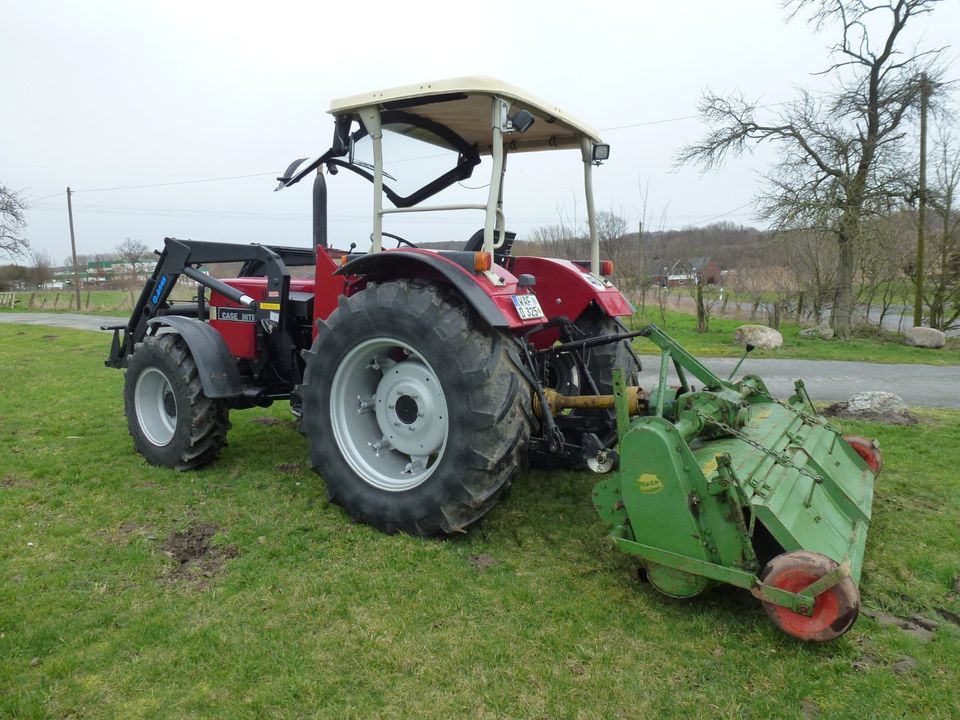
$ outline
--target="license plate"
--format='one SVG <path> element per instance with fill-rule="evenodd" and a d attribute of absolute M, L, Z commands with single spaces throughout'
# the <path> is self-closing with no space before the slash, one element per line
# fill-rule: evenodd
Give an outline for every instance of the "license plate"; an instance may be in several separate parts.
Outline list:
<path fill-rule="evenodd" d="M 538 300 L 536 296 L 531 294 L 525 294 L 521 295 L 514 295 L 512 299 L 519 316 L 522 320 L 537 319 L 545 317 Z"/>

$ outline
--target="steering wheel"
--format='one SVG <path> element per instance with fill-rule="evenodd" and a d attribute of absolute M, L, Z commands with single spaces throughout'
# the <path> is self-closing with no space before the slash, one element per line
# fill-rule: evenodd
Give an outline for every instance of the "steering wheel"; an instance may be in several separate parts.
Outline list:
<path fill-rule="evenodd" d="M 381 232 L 381 236 L 388 237 L 397 241 L 397 247 L 399 248 L 401 245 L 405 245 L 415 249 L 417 248 L 417 246 L 404 238 L 392 233 L 386 232 Z M 370 238 L 372 243 L 373 235 L 371 234 Z"/>

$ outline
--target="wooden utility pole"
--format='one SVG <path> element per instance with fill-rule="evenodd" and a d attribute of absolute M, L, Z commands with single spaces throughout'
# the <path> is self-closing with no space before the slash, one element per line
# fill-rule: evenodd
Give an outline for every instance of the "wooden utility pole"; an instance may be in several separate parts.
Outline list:
<path fill-rule="evenodd" d="M 915 291 L 914 306 L 914 326 L 921 326 L 923 313 L 923 284 L 925 272 L 925 242 L 926 208 L 927 201 L 926 192 L 926 151 L 927 129 L 927 114 L 929 89 L 927 76 L 925 72 L 921 76 L 920 152 L 919 167 L 919 194 L 918 223 Z"/>
<path fill-rule="evenodd" d="M 66 188 L 68 209 L 69 225 L 74 273 L 74 286 L 76 301 L 76 309 L 79 313 L 81 306 L 81 300 L 79 271 L 77 259 L 72 206 L 72 192 L 69 186 Z"/>

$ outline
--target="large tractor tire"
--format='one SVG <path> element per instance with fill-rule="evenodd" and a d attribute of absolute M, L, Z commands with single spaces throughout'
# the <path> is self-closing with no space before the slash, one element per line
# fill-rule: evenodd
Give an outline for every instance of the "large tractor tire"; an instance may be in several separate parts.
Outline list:
<path fill-rule="evenodd" d="M 223 401 L 207 398 L 204 393 L 195 362 L 186 343 L 179 334 L 168 333 L 147 337 L 137 344 L 129 361 L 125 378 L 124 399 L 129 431 L 136 449 L 151 464 L 186 470 L 198 468 L 216 459 L 224 446 L 229 428 L 229 408 Z"/>
<path fill-rule="evenodd" d="M 621 369 L 624 374 L 624 380 L 627 386 L 636 385 L 638 374 L 641 368 L 637 358 L 630 346 L 630 339 L 586 349 L 585 360 L 587 367 L 597 386 L 599 394 L 612 394 L 613 390 L 612 374 L 614 369 Z M 578 329 L 588 337 L 624 334 L 624 329 L 616 318 L 609 316 L 597 307 L 590 307 L 575 322 Z M 583 386 L 580 392 L 589 393 L 589 388 Z"/>
<path fill-rule="evenodd" d="M 479 324 L 458 299 L 431 285 L 404 280 L 371 285 L 353 297 L 341 297 L 338 309 L 319 325 L 317 339 L 306 357 L 304 380 L 298 391 L 303 407 L 301 429 L 309 441 L 312 467 L 324 478 L 330 500 L 343 506 L 353 518 L 389 533 L 400 531 L 419 536 L 443 535 L 462 531 L 490 511 L 508 489 L 522 464 L 531 426 L 531 390 L 515 364 L 519 363 L 510 338 Z"/>

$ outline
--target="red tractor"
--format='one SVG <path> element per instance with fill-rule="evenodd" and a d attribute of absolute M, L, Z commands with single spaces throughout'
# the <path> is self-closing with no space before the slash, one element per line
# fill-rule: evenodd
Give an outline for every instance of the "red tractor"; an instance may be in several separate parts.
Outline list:
<path fill-rule="evenodd" d="M 596 131 L 542 100 L 491 78 L 462 78 L 370 93 L 332 102 L 333 146 L 317 159 L 295 161 L 280 179 L 280 190 L 313 174 L 313 249 L 168 239 L 127 325 L 116 327 L 107 366 L 126 369 L 125 408 L 135 448 L 151 463 L 187 471 L 215 460 L 226 443 L 230 411 L 289 400 L 309 443 L 312 467 L 324 478 L 329 496 L 357 519 L 385 530 L 431 535 L 461 531 L 493 508 L 526 462 L 607 471 L 615 462 L 616 425 L 611 394 L 613 368 L 618 367 L 635 380 L 639 364 L 618 318 L 632 314 L 631 305 L 609 281 L 610 264 L 600 260 L 592 190 L 592 170 L 610 155 Z M 582 262 L 514 255 L 503 207 L 503 182 L 508 154 L 559 149 L 577 150 L 582 161 L 592 256 Z M 366 253 L 332 246 L 327 238 L 326 179 L 344 170 L 373 184 L 372 244 Z M 383 229 L 384 220 L 400 213 L 458 210 L 482 213 L 482 227 L 457 250 L 428 250 Z M 385 137 L 448 152 L 453 166 L 405 195 L 385 166 Z M 423 202 L 471 175 L 484 156 L 490 156 L 491 173 L 486 203 L 430 205 Z M 170 302 L 170 292 L 181 276 L 197 282 L 197 298 L 189 303 Z M 237 278 L 221 281 L 200 270 L 201 265 L 242 262 Z M 290 277 L 296 266 L 314 267 L 312 278 Z M 393 239 L 398 247 L 384 250 L 384 239 Z M 365 145 L 373 162 L 360 160 Z"/>

